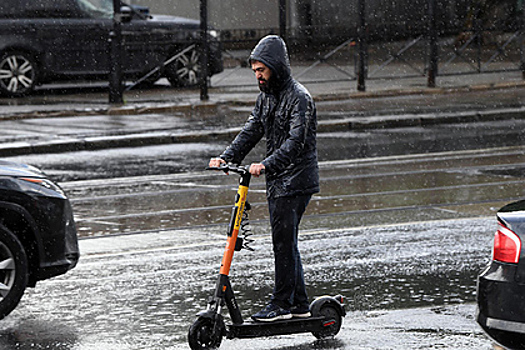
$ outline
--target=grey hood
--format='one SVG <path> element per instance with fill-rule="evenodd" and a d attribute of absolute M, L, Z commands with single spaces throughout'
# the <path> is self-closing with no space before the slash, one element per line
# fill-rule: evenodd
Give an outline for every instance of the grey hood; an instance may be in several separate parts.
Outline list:
<path fill-rule="evenodd" d="M 286 45 L 283 39 L 276 35 L 270 35 L 261 39 L 254 49 L 253 49 L 249 58 L 249 62 L 253 61 L 257 61 L 261 62 L 271 69 L 274 74 L 279 86 L 280 87 L 284 86 L 287 81 L 291 78 L 291 71 L 289 58 Z"/>

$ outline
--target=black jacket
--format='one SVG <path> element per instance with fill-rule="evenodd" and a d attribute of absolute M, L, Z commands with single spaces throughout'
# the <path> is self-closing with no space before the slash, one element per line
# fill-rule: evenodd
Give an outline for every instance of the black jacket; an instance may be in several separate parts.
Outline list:
<path fill-rule="evenodd" d="M 317 126 L 316 109 L 314 102 L 308 91 L 291 77 L 289 59 L 284 41 L 279 36 L 267 36 L 261 40 L 251 53 L 250 61 L 256 60 L 263 63 L 272 70 L 272 76 L 277 79 L 275 91 L 268 93 L 261 92 L 258 97 L 254 109 L 242 130 L 220 157 L 227 161 L 239 164 L 248 153 L 264 136 L 266 140 L 266 157 L 261 163 L 265 166 L 267 191 L 267 197 L 272 198 L 310 194 L 319 192 L 319 181 L 316 139 L 316 130 Z"/>

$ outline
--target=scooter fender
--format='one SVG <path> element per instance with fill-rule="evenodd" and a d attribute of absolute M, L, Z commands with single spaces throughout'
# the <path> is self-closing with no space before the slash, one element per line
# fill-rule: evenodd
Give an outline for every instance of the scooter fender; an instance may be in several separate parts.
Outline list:
<path fill-rule="evenodd" d="M 222 315 L 218 314 L 215 310 L 211 309 L 207 309 L 207 310 L 200 311 L 196 316 L 199 318 L 203 318 L 207 319 L 214 320 L 214 321 L 218 319 L 219 321 L 223 321 L 223 319 Z"/>
<path fill-rule="evenodd" d="M 345 317 L 346 313 L 343 301 L 343 297 L 339 295 L 335 296 L 323 296 L 315 298 L 310 305 L 310 309 L 313 316 L 319 315 L 319 312 L 322 307 L 327 304 L 334 306 L 337 311 L 341 317 Z"/>

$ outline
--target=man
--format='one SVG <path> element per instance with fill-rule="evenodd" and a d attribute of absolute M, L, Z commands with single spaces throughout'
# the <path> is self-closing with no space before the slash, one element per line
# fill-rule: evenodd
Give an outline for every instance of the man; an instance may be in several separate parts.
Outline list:
<path fill-rule="evenodd" d="M 212 158 L 208 164 L 214 168 L 225 162 L 240 163 L 254 146 L 264 137 L 266 138 L 266 158 L 259 163 L 251 164 L 249 170 L 252 175 L 259 176 L 264 169 L 266 179 L 266 191 L 269 208 L 275 264 L 275 285 L 270 303 L 261 311 L 252 316 L 254 320 L 267 322 L 295 317 L 309 317 L 310 313 L 301 260 L 298 248 L 298 226 L 312 195 L 319 191 L 319 182 L 316 140 L 316 131 L 317 125 L 315 104 L 308 91 L 292 78 L 286 45 L 280 37 L 272 35 L 261 39 L 248 58 L 261 90 L 252 113 L 241 131 L 219 158 Z"/>

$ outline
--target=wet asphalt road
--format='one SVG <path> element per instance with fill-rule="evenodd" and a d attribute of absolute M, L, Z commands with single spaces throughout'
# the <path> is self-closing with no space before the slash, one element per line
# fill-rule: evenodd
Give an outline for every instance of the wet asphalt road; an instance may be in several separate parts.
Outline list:
<path fill-rule="evenodd" d="M 439 347 L 445 349 L 490 349 L 491 345 L 474 324 L 473 273 L 484 263 L 493 225 L 492 219 L 465 219 L 345 230 L 306 231 L 302 238 L 301 244 L 311 296 L 336 291 L 347 295 L 349 313 L 339 335 L 334 341 L 319 342 L 310 334 L 253 340 L 225 340 L 222 349 L 426 349 Z M 206 299 L 214 285 L 224 238 L 217 231 L 204 229 L 198 232 L 183 230 L 128 237 L 109 237 L 82 241 L 81 246 L 84 256 L 78 267 L 68 275 L 43 283 L 25 296 L 19 308 L 8 318 L 0 322 L 2 329 L 0 339 L 7 349 L 187 349 L 185 334 L 196 312 L 204 308 Z M 257 252 L 251 253 L 241 252 L 236 256 L 232 275 L 233 285 L 246 317 L 260 307 L 268 296 L 272 271 L 268 237 L 262 234 L 253 246 Z M 450 236 L 460 226 L 462 234 Z"/>

